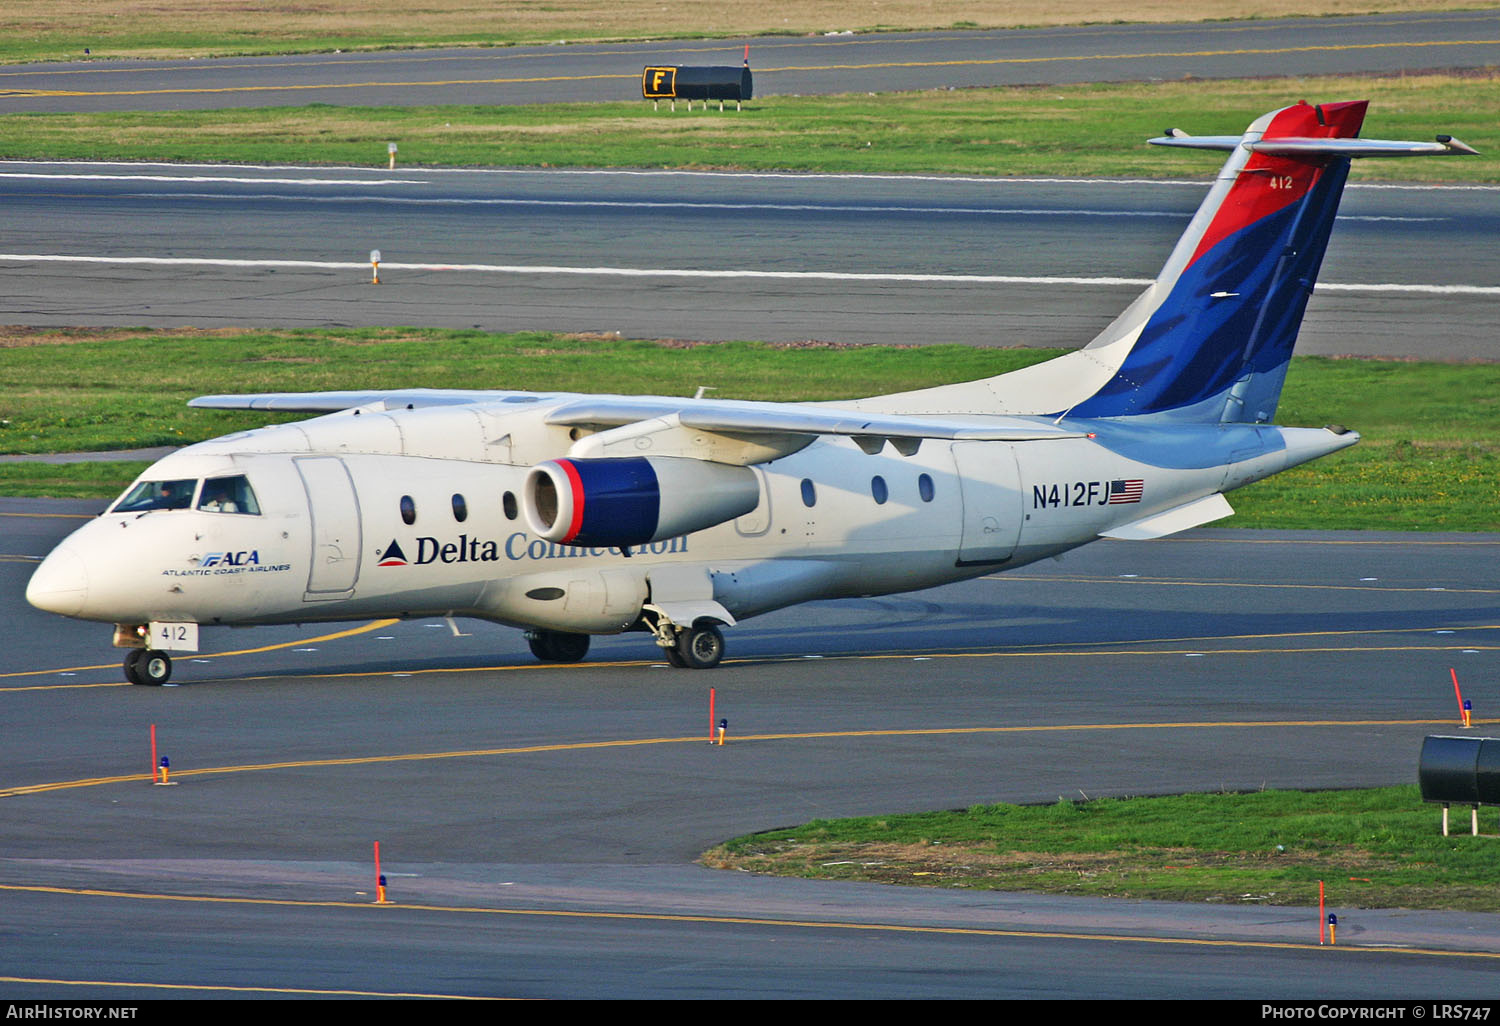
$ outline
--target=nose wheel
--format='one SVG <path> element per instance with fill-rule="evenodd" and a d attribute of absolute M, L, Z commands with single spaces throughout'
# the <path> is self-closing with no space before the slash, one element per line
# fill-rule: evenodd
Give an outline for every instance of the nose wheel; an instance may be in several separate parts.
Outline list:
<path fill-rule="evenodd" d="M 124 661 L 124 673 L 130 682 L 137 685 L 158 686 L 166 684 L 171 677 L 172 667 L 170 656 L 164 652 L 147 649 L 130 649 Z"/>

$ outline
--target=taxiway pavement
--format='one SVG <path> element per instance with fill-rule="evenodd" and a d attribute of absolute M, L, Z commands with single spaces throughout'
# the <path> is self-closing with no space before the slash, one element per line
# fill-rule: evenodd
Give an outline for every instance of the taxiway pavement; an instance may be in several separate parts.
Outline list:
<path fill-rule="evenodd" d="M 1201 531 L 1158 543 L 1102 543 L 1053 563 L 907 596 L 802 606 L 731 630 L 730 661 L 713 674 L 667 670 L 641 635 L 599 640 L 587 663 L 564 668 L 535 665 L 517 632 L 470 621 L 351 625 L 207 633 L 202 659 L 180 658 L 173 688 L 124 686 L 106 627 L 67 622 L 27 609 L 19 598 L 30 564 L 85 511 L 75 504 L 5 500 L 0 594 L 13 634 L 0 661 L 7 718 L 0 879 L 11 914 L 1 946 L 14 997 L 60 991 L 35 979 L 71 980 L 66 995 L 146 995 L 150 986 L 533 996 L 979 996 L 1335 997 L 1488 996 L 1500 939 L 1497 917 L 1356 911 L 1361 884 L 1337 882 L 1330 895 L 1341 916 L 1337 971 L 1316 944 L 1316 914 L 1304 908 L 1155 905 L 757 879 L 693 865 L 698 852 L 727 836 L 819 817 L 1178 790 L 1356 786 L 1411 782 L 1422 736 L 1456 729 L 1449 667 L 1457 667 L 1482 718 L 1494 702 L 1500 620 L 1494 536 Z M 146 781 L 151 723 L 180 785 L 155 789 Z M 371 850 L 379 840 L 395 908 L 373 908 Z M 731 724 L 727 746 L 706 744 L 708 687 Z"/>
<path fill-rule="evenodd" d="M 325 103 L 341 105 L 506 104 L 640 99 L 642 70 L 651 65 L 739 65 L 748 42 L 757 103 L 779 95 L 909 90 L 1105 81 L 1139 81 L 1364 73 L 1410 73 L 1428 69 L 1484 68 L 1500 64 L 1500 16 L 1493 10 L 1146 25 L 1108 25 L 1021 30 L 854 34 L 800 37 L 317 54 L 188 61 L 112 61 L 91 59 L 0 69 L 0 112 L 195 109 Z"/>

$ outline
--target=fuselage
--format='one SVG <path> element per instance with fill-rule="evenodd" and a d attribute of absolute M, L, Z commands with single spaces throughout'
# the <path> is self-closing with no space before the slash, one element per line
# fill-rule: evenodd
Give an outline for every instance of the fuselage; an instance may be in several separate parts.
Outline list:
<path fill-rule="evenodd" d="M 187 446 L 149 468 L 138 488 L 61 544 L 36 573 L 27 594 L 34 605 L 73 617 L 125 624 L 161 621 L 234 625 L 343 620 L 376 616 L 464 616 L 551 630 L 607 635 L 637 627 L 645 603 L 662 598 L 674 566 L 706 574 L 713 600 L 738 619 L 812 599 L 909 591 L 1021 565 L 1087 543 L 1110 529 L 1253 480 L 1352 441 L 1307 431 L 1302 454 L 1286 429 L 1246 424 L 1152 430 L 1137 425 L 1096 423 L 1069 437 L 1027 442 L 925 440 L 907 455 L 886 444 L 871 454 L 849 437 L 823 437 L 791 455 L 752 467 L 761 495 L 751 511 L 719 525 L 668 539 L 626 546 L 570 545 L 543 540 L 530 529 L 517 501 L 531 466 L 577 442 L 579 431 L 544 424 L 548 402 L 491 406 L 349 411 Z M 130 495 L 165 492 L 179 498 L 129 502 Z"/>

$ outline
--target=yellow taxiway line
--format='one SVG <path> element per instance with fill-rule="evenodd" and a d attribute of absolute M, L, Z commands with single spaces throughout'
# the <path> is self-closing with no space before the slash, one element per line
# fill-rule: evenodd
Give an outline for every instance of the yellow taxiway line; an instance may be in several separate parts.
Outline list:
<path fill-rule="evenodd" d="M 1240 48 L 1134 53 L 1086 54 L 923 61 L 886 61 L 862 63 L 798 65 L 755 68 L 758 74 L 785 72 L 830 72 L 873 69 L 1057 64 L 1062 63 L 1275 55 L 1318 52 L 1340 52 L 1383 49 L 1413 50 L 1465 46 L 1490 46 L 1500 44 L 1500 39 L 1416 41 L 1256 48 Z M 85 97 L 264 92 L 290 92 L 335 89 L 411 88 L 568 82 L 638 80 L 639 72 L 600 74 L 446 79 L 422 81 L 372 81 L 329 83 L 105 90 L 4 89 L 0 95 L 15 97 Z"/>
<path fill-rule="evenodd" d="M 1452 726 L 1452 719 L 1418 719 L 1211 721 L 1133 722 L 925 728 L 904 728 L 751 734 L 737 736 L 736 745 L 760 742 L 979 735 L 1048 734 L 1105 731 L 1182 730 L 1282 728 L 1359 728 L 1399 726 Z M 543 754 L 548 753 L 704 743 L 704 734 L 690 736 L 603 740 L 441 751 L 295 760 L 175 770 L 173 776 L 177 779 L 282 770 L 354 766 Z M 16 797 L 56 791 L 151 781 L 148 772 L 2 787 L 0 798 Z M 1500 719 L 1475 719 L 1474 725 L 1497 723 Z"/>
<path fill-rule="evenodd" d="M 767 928 L 896 933 L 1006 939 L 1030 939 L 1253 950 L 1317 951 L 1346 955 L 1399 954 L 1454 958 L 1500 960 L 1500 952 L 1458 951 L 1429 948 L 1391 946 L 1323 945 L 1303 942 L 1147 936 L 1053 930 L 1033 930 L 828 920 L 783 919 L 756 917 L 666 913 L 513 908 L 405 903 L 386 903 L 181 895 L 29 885 L 0 885 L 0 892 L 22 892 L 125 900 L 308 909 L 373 910 L 377 915 L 398 911 L 524 918 L 627 921 L 763 927 Z"/>
<path fill-rule="evenodd" d="M 211 659 L 263 653 L 293 647 L 327 642 L 356 635 L 391 626 L 400 621 L 394 618 L 372 621 L 361 626 L 311 638 L 300 639 L 253 648 L 213 653 L 195 654 L 194 659 Z M 0 673 L 0 679 L 7 678 L 111 670 L 119 669 L 118 664 L 107 664 L 40 670 Z M 31 690 L 47 690 L 65 688 L 131 686 L 124 681 L 90 684 L 69 683 L 25 686 L 17 688 L 0 688 L 0 692 Z"/>

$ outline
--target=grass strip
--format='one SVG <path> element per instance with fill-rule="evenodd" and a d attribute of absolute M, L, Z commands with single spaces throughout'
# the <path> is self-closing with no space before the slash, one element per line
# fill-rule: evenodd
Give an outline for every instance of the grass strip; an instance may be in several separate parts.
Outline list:
<path fill-rule="evenodd" d="M 958 811 L 828 820 L 732 839 L 702 855 L 701 862 L 712 867 L 789 876 L 987 890 L 1015 890 L 1101 897 L 1265 905 L 1317 905 L 1319 880 L 1323 880 L 1331 907 L 1414 908 L 1500 912 L 1500 866 L 1493 857 L 1494 837 L 1441 836 L 1439 806 L 1422 804 L 1415 785 L 1364 790 L 1307 792 L 1285 791 L 1066 801 L 1044 806 L 984 805 Z"/>
<path fill-rule="evenodd" d="M 800 343 L 646 341 L 603 336 L 386 328 L 244 332 L 195 330 L 7 329 L 0 336 L 0 454 L 118 450 L 184 444 L 298 416 L 187 409 L 191 397 L 210 393 L 416 387 L 517 389 L 692 395 L 699 385 L 713 386 L 715 398 L 803 401 L 852 398 L 990 376 L 1056 356 L 1058 351 L 941 346 L 903 347 Z M 1500 531 L 1500 364 L 1449 364 L 1306 357 L 1293 360 L 1277 421 L 1289 425 L 1345 424 L 1362 432 L 1361 445 L 1233 493 L 1236 515 L 1225 527 Z M 0 494 L 108 498 L 119 492 L 139 470 L 140 464 L 0 464 Z"/>
<path fill-rule="evenodd" d="M 149 461 L 106 461 L 69 464 L 54 464 L 27 461 L 0 463 L 0 495 L 12 497 L 43 497 L 65 499 L 94 499 L 103 502 L 120 494 L 124 488 L 149 466 Z"/>
<path fill-rule="evenodd" d="M 398 143 L 401 164 L 457 166 L 598 167 L 776 170 L 835 173 L 905 173 L 1019 176 L 1208 177 L 1219 163 L 1204 155 L 1143 145 L 1172 124 L 1197 134 L 1236 134 L 1264 111 L 1304 98 L 1315 101 L 1369 98 L 1373 106 L 1363 134 L 1370 137 L 1429 139 L 1438 131 L 1450 134 L 1481 150 L 1481 156 L 1433 160 L 1368 160 L 1355 163 L 1354 180 L 1500 181 L 1500 76 L 1488 72 L 1463 76 L 1356 77 L 1003 88 L 857 95 L 764 97 L 740 113 L 654 111 L 646 102 L 514 106 L 345 107 L 328 105 L 198 111 L 49 114 L 19 113 L 0 116 L 0 156 L 8 159 L 165 161 L 385 166 L 389 141 Z"/>

